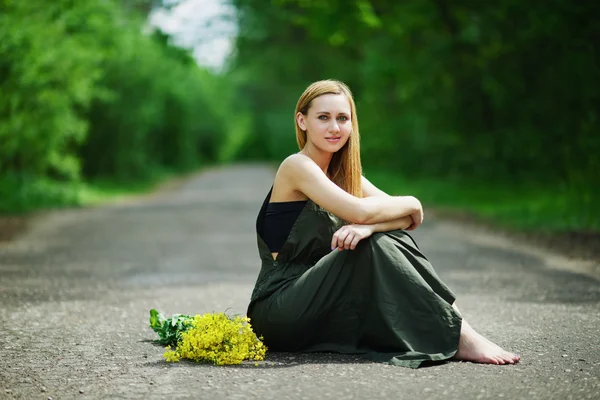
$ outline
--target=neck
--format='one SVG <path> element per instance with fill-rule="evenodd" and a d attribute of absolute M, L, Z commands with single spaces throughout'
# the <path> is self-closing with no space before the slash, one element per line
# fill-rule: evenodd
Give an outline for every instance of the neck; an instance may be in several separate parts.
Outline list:
<path fill-rule="evenodd" d="M 311 158 L 323 171 L 327 176 L 327 171 L 330 163 L 334 153 L 324 151 L 317 148 L 309 142 L 307 142 L 303 149 L 299 152 Z"/>

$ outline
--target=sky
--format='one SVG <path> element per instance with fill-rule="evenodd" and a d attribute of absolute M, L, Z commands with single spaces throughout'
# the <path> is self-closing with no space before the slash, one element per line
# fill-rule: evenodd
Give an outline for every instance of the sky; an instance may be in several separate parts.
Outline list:
<path fill-rule="evenodd" d="M 236 10 L 224 0 L 184 0 L 169 11 L 165 9 L 157 9 L 150 14 L 149 21 L 152 25 L 159 27 L 166 33 L 171 35 L 174 39 L 174 44 L 187 48 L 193 49 L 193 54 L 199 64 L 217 71 L 221 69 L 227 57 L 233 49 L 233 43 L 238 30 L 234 19 Z"/>

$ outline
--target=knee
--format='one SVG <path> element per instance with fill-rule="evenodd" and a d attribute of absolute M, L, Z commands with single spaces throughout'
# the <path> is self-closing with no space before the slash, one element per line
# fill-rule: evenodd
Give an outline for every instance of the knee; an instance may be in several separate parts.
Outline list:
<path fill-rule="evenodd" d="M 375 253 L 381 252 L 382 248 L 386 247 L 386 237 L 384 233 L 376 232 L 369 237 L 362 240 L 358 243 L 356 247 L 352 252 L 353 256 L 358 259 L 362 259 L 364 261 L 368 259 L 370 261 Z M 364 268 L 362 262 L 361 264 L 361 268 Z M 368 265 L 372 264 L 369 261 L 367 264 Z"/>
<path fill-rule="evenodd" d="M 389 241 L 389 237 L 387 235 L 388 232 L 376 232 L 368 238 L 369 248 L 373 249 L 374 248 L 380 248 L 383 246 L 385 246 L 387 241 Z"/>

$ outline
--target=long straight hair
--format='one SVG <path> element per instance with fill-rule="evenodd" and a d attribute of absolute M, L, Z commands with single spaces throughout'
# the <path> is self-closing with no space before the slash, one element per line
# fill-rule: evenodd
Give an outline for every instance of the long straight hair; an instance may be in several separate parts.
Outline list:
<path fill-rule="evenodd" d="M 347 85 L 339 81 L 333 80 L 323 80 L 312 83 L 299 98 L 294 115 L 297 142 L 301 151 L 305 147 L 307 140 L 307 132 L 302 130 L 297 121 L 296 115 L 299 111 L 306 116 L 313 100 L 318 97 L 327 94 L 345 95 L 348 99 L 351 107 L 351 118 L 352 130 L 347 142 L 341 149 L 334 154 L 328 168 L 328 174 L 331 180 L 341 188 L 347 192 L 357 197 L 362 197 L 361 177 L 362 173 L 360 154 L 360 141 L 358 121 L 355 103 L 351 92 Z"/>

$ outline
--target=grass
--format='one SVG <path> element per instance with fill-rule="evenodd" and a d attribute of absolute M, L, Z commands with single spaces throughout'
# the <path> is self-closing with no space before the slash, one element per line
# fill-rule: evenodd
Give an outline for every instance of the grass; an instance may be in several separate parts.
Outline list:
<path fill-rule="evenodd" d="M 498 226 L 526 231 L 558 233 L 563 232 L 600 232 L 600 189 L 587 186 L 579 188 L 563 188 L 539 184 L 519 185 L 506 183 L 499 184 L 477 181 L 429 179 L 412 179 L 380 170 L 367 170 L 366 175 L 374 184 L 390 194 L 413 195 L 420 199 L 424 205 L 446 214 L 467 216 L 490 222 Z M 104 180 L 74 183 L 59 182 L 48 179 L 33 179 L 11 176 L 0 179 L 0 213 L 9 215 L 22 214 L 41 209 L 94 205 L 123 197 L 150 192 L 160 183 L 182 174 L 173 172 L 161 171 L 144 180 L 135 182 L 123 182 Z"/>
<path fill-rule="evenodd" d="M 513 183 L 493 184 L 489 182 L 433 179 L 422 179 L 414 180 L 379 170 L 365 171 L 368 179 L 383 190 L 391 194 L 404 195 L 414 195 L 427 207 L 432 207 L 446 214 L 465 215 L 489 222 L 499 226 L 525 231 L 550 232 L 600 232 L 600 189 L 591 187 L 569 188 L 538 184 L 518 185 Z"/>
<path fill-rule="evenodd" d="M 0 179 L 0 214 L 11 215 L 25 214 L 35 210 L 66 207 L 85 206 L 98 204 L 136 194 L 146 193 L 152 190 L 160 183 L 178 175 L 172 172 L 161 171 L 153 174 L 145 180 L 134 182 L 122 181 L 96 180 L 88 182 L 64 182 L 56 181 L 46 178 L 34 178 L 11 176 L 6 176 Z"/>

